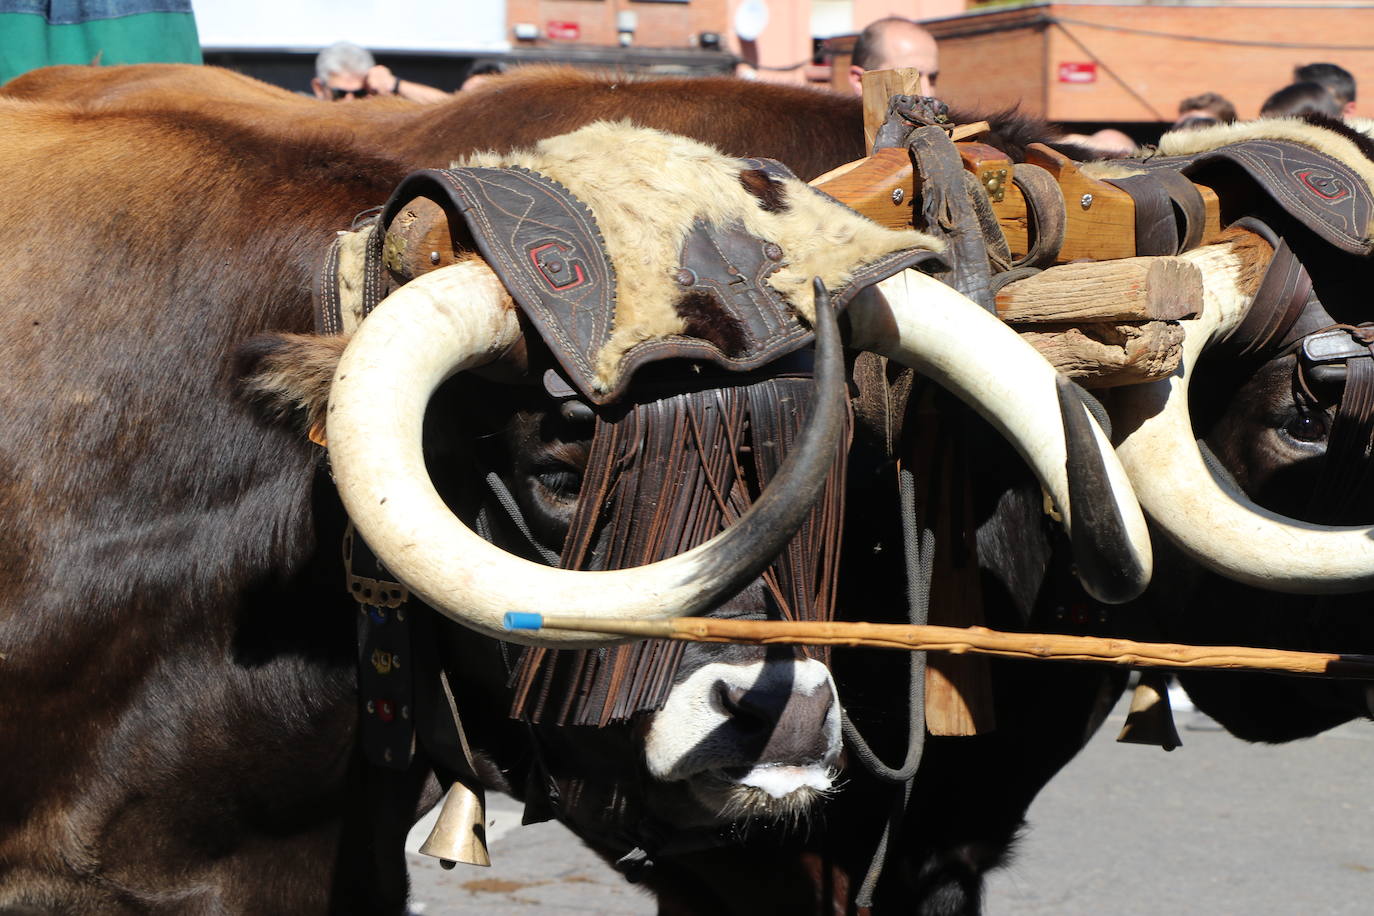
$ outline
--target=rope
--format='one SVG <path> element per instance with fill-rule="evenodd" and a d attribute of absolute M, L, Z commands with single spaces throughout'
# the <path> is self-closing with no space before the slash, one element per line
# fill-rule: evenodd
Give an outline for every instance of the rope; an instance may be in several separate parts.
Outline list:
<path fill-rule="evenodd" d="M 889 846 L 909 803 L 913 781 L 923 755 L 925 735 L 925 694 L 926 652 L 912 652 L 910 660 L 908 746 L 904 762 L 899 769 L 891 768 L 882 762 L 858 732 L 845 711 L 841 709 L 843 734 L 861 763 L 879 780 L 902 784 L 902 799 L 890 811 L 869 867 L 855 898 L 857 907 L 871 907 L 876 885 L 886 864 Z M 899 493 L 907 582 L 908 618 L 911 623 L 922 626 L 928 621 L 930 588 L 933 577 L 935 539 L 932 530 L 916 525 L 915 478 L 908 467 L 899 470 Z"/>
<path fill-rule="evenodd" d="M 557 566 L 561 555 L 541 544 L 533 535 L 524 519 L 516 500 L 499 476 L 494 472 L 488 472 L 484 478 L 489 489 L 515 526 L 529 544 L 548 565 Z"/>

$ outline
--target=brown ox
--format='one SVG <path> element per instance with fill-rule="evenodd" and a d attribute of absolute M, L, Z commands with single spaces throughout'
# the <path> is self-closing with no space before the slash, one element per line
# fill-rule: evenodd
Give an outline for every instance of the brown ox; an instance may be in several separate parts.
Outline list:
<path fill-rule="evenodd" d="M 269 423 L 234 395 L 233 349 L 256 332 L 308 330 L 307 288 L 323 242 L 365 208 L 379 203 L 412 165 L 439 164 L 468 149 L 521 142 L 590 120 L 635 112 L 641 121 L 717 140 L 729 151 L 773 154 L 811 175 L 857 155 L 858 103 L 806 91 L 722 81 L 693 82 L 684 98 L 672 84 L 626 84 L 556 73 L 521 77 L 447 106 L 406 112 L 410 132 L 360 121 L 341 139 L 336 108 L 286 97 L 244 115 L 140 98 L 83 108 L 5 101 L 0 194 L 24 204 L 7 222 L 3 351 L 6 363 L 3 505 L 12 545 L 0 558 L 10 586 L 0 632 L 7 780 L 0 794 L 5 906 L 76 911 L 231 909 L 247 912 L 399 909 L 405 891 L 400 842 L 419 802 L 423 767 L 366 786 L 354 748 L 353 605 L 339 592 L 338 509 L 318 476 L 318 452 L 293 430 Z M 984 738 L 931 740 L 881 900 L 926 913 L 974 912 L 985 870 L 1000 862 L 1034 793 L 1082 744 L 1117 679 L 1089 670 L 1036 670 L 994 663 L 1000 731 Z M 857 774 L 846 800 L 810 838 L 757 839 L 747 848 L 665 849 L 647 878 L 658 893 L 691 911 L 845 912 L 854 894 L 849 876 L 862 874 L 894 792 Z M 976 502 L 992 625 L 1044 627 L 1055 589 L 1043 587 L 1050 556 L 1039 490 L 986 426 L 970 416 L 977 473 L 995 482 Z M 857 613 L 897 608 L 901 582 L 885 432 L 870 431 L 856 460 L 850 499 L 863 535 L 849 540 L 850 583 L 840 601 Z M 523 797 L 545 791 L 529 783 L 532 748 L 496 702 L 470 712 L 489 784 Z M 888 661 L 839 660 L 856 720 L 879 724 L 878 749 L 897 756 L 891 694 L 907 689 Z M 585 810 L 561 812 L 605 855 L 616 858 L 650 838 L 609 832 Z M 587 795 L 615 791 L 631 759 L 621 756 Z M 404 157 L 369 153 L 356 138 L 407 143 Z M 470 678 L 501 681 L 500 661 L 489 652 Z M 563 734 L 554 770 L 573 765 L 578 739 Z M 552 474 L 577 472 L 575 447 Z M 537 535 L 557 547 L 559 518 Z M 316 124 L 300 116 L 308 104 L 329 118 Z M 511 427 L 517 436 L 539 431 L 539 419 Z M 541 483 L 555 494 L 571 485 L 548 476 Z"/>
<path fill-rule="evenodd" d="M 375 97 L 346 105 L 326 104 L 224 69 L 176 64 L 142 64 L 119 67 L 56 66 L 33 71 L 0 86 L 0 95 L 15 98 L 117 106 L 146 104 L 207 113 L 274 128 L 290 123 L 296 129 L 339 129 L 351 131 L 357 141 L 383 146 L 387 154 L 428 166 L 446 166 L 452 158 L 469 150 L 509 150 L 576 129 L 592 119 L 623 120 L 699 139 L 729 155 L 770 157 L 784 162 L 804 181 L 864 155 L 861 106 L 856 98 L 804 88 L 721 79 L 615 77 L 569 67 L 521 67 L 476 91 L 458 92 L 451 101 L 428 106 L 390 97 Z M 1044 123 L 1002 117 L 995 143 L 1018 159 L 1026 143 L 1056 136 Z"/>

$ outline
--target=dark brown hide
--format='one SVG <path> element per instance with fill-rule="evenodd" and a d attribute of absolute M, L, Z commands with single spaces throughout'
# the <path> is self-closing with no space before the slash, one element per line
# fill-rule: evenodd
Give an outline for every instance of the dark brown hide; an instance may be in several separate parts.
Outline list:
<path fill-rule="evenodd" d="M 0 791 L 0 909 L 51 912 L 319 912 L 328 908 L 399 912 L 405 887 L 400 841 L 416 801 L 417 779 L 396 779 L 395 823 L 368 825 L 353 764 L 354 687 L 351 609 L 331 597 L 339 583 L 333 548 L 317 553 L 312 497 L 319 454 L 290 429 L 269 426 L 233 395 L 230 354 L 240 341 L 265 328 L 305 331 L 311 324 L 307 289 L 322 239 L 385 196 L 407 168 L 323 137 L 285 139 L 180 112 L 75 113 L 72 109 L 5 101 L 0 102 L 0 198 L 10 203 L 0 236 L 7 258 L 0 280 L 0 356 L 7 378 L 0 390 L 0 509 L 6 530 L 0 565 L 6 585 L 0 621 L 0 741 L 6 757 Z M 388 842 L 373 861 L 365 837 L 374 831 Z"/>

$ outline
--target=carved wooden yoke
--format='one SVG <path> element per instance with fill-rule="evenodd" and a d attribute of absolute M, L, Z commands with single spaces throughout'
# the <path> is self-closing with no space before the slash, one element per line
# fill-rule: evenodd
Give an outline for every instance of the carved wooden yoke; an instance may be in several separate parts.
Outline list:
<path fill-rule="evenodd" d="M 985 196 L 1010 253 L 1009 269 L 1045 268 L 1029 277 L 1030 269 L 1008 274 L 994 296 L 998 316 L 1015 328 L 1058 369 L 1090 389 L 1132 384 L 1168 377 L 1178 366 L 1182 333 L 1177 321 L 1194 316 L 1203 289 L 1198 269 L 1174 256 L 1179 250 L 1214 241 L 1223 230 L 1218 195 L 1208 186 L 1194 183 L 1171 198 L 1152 187 L 1154 196 L 1087 175 L 1079 164 L 1043 144 L 1030 145 L 1026 163 L 1013 163 L 1002 151 L 979 141 L 988 124 L 946 125 L 964 167 Z M 878 223 L 895 229 L 921 224 L 919 205 L 922 180 L 905 145 L 874 149 L 871 155 L 818 177 L 813 184 Z M 864 106 L 867 138 L 882 143 L 881 124 L 889 109 L 889 96 L 915 84 L 912 71 L 893 70 L 866 74 Z M 1150 205 L 1167 208 L 1183 204 L 1188 232 L 1170 251 L 1167 240 L 1149 239 L 1136 226 Z"/>

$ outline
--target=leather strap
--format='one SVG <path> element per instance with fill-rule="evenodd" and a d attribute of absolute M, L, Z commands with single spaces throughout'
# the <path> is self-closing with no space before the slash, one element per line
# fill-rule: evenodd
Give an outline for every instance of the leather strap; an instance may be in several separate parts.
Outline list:
<path fill-rule="evenodd" d="M 1307 307 L 1312 291 L 1312 280 L 1284 239 L 1279 239 L 1266 225 L 1252 218 L 1246 218 L 1231 225 L 1259 232 L 1276 247 L 1253 302 L 1240 324 L 1217 345 L 1217 352 L 1225 357 L 1246 359 L 1268 358 L 1292 342 L 1290 335 Z"/>
<path fill-rule="evenodd" d="M 327 248 L 321 267 L 315 273 L 312 288 L 312 300 L 314 304 L 315 326 L 316 333 L 322 335 L 336 335 L 342 332 L 342 322 L 339 287 L 339 271 L 340 239 L 337 235 Z"/>
<path fill-rule="evenodd" d="M 943 281 L 991 312 L 995 312 L 995 299 L 991 286 L 991 274 L 986 240 L 968 192 L 962 159 L 947 133 L 939 127 L 921 127 L 911 133 L 909 144 L 916 172 L 921 176 L 920 204 L 926 232 L 945 241 L 950 270 L 935 274 Z"/>
<path fill-rule="evenodd" d="M 1013 170 L 1013 182 L 1021 192 L 1026 202 L 1030 243 L 1026 254 L 1012 263 L 1012 268 L 1046 268 L 1054 265 L 1064 242 L 1067 219 L 1066 207 L 1062 191 L 1056 179 L 1045 169 L 1029 163 L 1017 163 Z"/>
<path fill-rule="evenodd" d="M 1196 246 L 1201 241 L 1205 219 L 1205 206 L 1200 193 L 1192 182 L 1175 170 L 1160 169 L 1144 174 L 1114 179 L 1105 182 L 1128 192 L 1135 204 L 1136 256 L 1173 255 Z"/>
<path fill-rule="evenodd" d="M 359 743 L 369 764 L 401 771 L 409 767 L 415 748 L 414 709 L 414 662 L 411 635 L 413 609 L 405 607 L 406 588 L 393 581 L 350 522 L 344 537 L 344 557 L 350 593 L 360 608 L 357 620 L 358 646 Z"/>
<path fill-rule="evenodd" d="M 1317 487 L 1312 497 L 1306 519 L 1323 524 L 1354 524 L 1367 522 L 1370 497 L 1374 494 L 1374 463 L 1370 459 L 1371 441 L 1374 437 L 1374 346 L 1363 356 L 1346 359 L 1346 381 L 1328 437 L 1325 457 Z"/>

